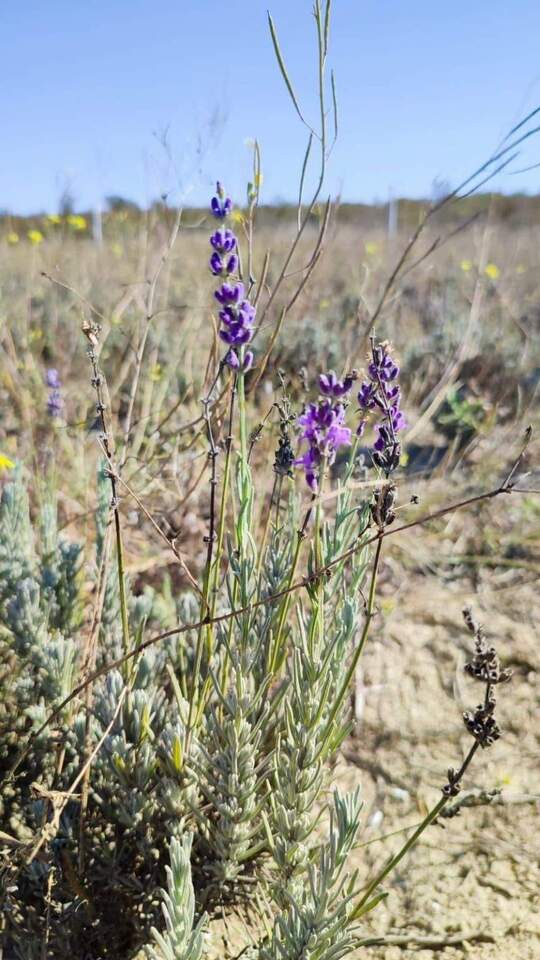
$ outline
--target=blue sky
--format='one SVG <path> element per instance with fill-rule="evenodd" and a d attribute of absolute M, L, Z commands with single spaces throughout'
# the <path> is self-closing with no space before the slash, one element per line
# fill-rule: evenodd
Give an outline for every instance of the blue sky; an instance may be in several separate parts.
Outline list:
<path fill-rule="evenodd" d="M 291 107 L 273 56 L 265 15 L 269 5 L 279 31 L 282 45 L 307 115 L 316 118 L 314 30 L 310 0 L 7 0 L 0 7 L 0 111 L 2 135 L 0 166 L 0 208 L 16 212 L 55 211 L 61 191 L 68 185 L 81 209 L 96 205 L 105 194 L 121 194 L 145 204 L 163 192 L 195 204 L 205 202 L 211 183 L 218 175 L 236 196 L 243 196 L 251 165 L 248 141 L 256 136 L 262 146 L 265 201 L 294 198 L 306 137 Z M 494 149 L 502 134 L 524 113 L 540 103 L 540 3 L 536 0 L 446 0 L 334 0 L 330 59 L 335 68 L 340 108 L 340 137 L 330 162 L 328 188 L 349 200 L 387 199 L 388 191 L 407 196 L 429 195 L 435 177 L 455 184 Z M 540 169 L 498 179 L 496 186 L 507 191 L 540 191 Z M 517 167 L 540 162 L 540 138 L 529 143 Z M 166 130 L 168 152 L 160 143 Z"/>

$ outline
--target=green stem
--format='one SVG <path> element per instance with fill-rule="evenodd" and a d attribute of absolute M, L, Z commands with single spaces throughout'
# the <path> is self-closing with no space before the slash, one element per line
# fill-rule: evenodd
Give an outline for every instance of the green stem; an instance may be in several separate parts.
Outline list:
<path fill-rule="evenodd" d="M 281 643 L 281 638 L 289 609 L 291 600 L 291 588 L 293 584 L 300 555 L 301 547 L 312 510 L 311 504 L 306 513 L 301 529 L 297 531 L 297 539 L 286 588 L 286 593 L 282 601 L 276 634 L 273 644 L 268 663 L 268 671 L 271 675 L 276 671 Z M 315 493 L 312 497 L 312 504 L 315 497 Z"/>
<path fill-rule="evenodd" d="M 360 909 L 369 900 L 376 889 L 383 881 L 387 876 L 399 863 L 408 852 L 415 844 L 426 828 L 434 821 L 448 801 L 449 797 L 443 796 L 427 815 L 411 836 L 393 858 L 385 866 L 369 885 L 358 904 L 356 909 Z"/>
<path fill-rule="evenodd" d="M 382 536 L 377 543 L 374 560 L 367 604 L 365 622 L 360 640 L 355 650 L 349 667 L 335 700 L 327 722 L 327 731 L 323 746 L 326 746 L 330 738 L 332 727 L 346 696 L 368 637 L 375 603 L 376 588 L 382 545 Z"/>
<path fill-rule="evenodd" d="M 444 794 L 396 854 L 390 860 L 369 885 L 362 897 L 356 909 L 360 909 L 370 898 L 375 890 L 392 871 L 416 843 L 422 834 L 431 823 L 435 821 L 437 817 L 450 799 L 450 795 Z M 452 775 L 452 783 L 459 783 L 470 764 L 480 744 L 479 740 L 475 740 L 463 762 L 459 770 Z M 488 683 L 485 700 L 489 700 L 489 692 L 490 688 Z"/>
<path fill-rule="evenodd" d="M 318 480 L 318 495 L 315 520 L 315 541 L 314 545 L 315 565 L 315 569 L 322 568 L 323 562 L 321 536 L 322 500 L 324 480 L 325 458 L 323 457 Z M 320 577 L 316 583 L 317 603 L 316 614 L 318 629 L 320 649 L 323 649 L 324 635 L 324 578 Z"/>
<path fill-rule="evenodd" d="M 239 418 L 240 446 L 241 457 L 244 464 L 247 464 L 247 435 L 246 414 L 245 391 L 245 381 L 244 374 L 240 374 L 238 378 L 238 396 Z M 244 350 L 242 348 L 240 361 L 243 365 L 244 355 Z"/>
<path fill-rule="evenodd" d="M 226 511 L 229 485 L 232 444 L 232 432 L 234 409 L 234 400 L 237 390 L 237 375 L 233 379 L 231 397 L 229 418 L 228 435 L 226 439 L 226 452 L 218 527 L 218 532 L 214 564 L 209 576 L 210 614 L 212 619 L 215 615 L 217 599 L 217 590 L 226 523 Z M 210 625 L 207 630 L 213 631 Z"/>
<path fill-rule="evenodd" d="M 119 597 L 122 628 L 123 651 L 126 655 L 130 647 L 129 636 L 129 626 L 127 602 L 125 583 L 124 555 L 118 506 L 115 504 L 114 513 L 116 544 L 118 581 L 119 583 Z"/>

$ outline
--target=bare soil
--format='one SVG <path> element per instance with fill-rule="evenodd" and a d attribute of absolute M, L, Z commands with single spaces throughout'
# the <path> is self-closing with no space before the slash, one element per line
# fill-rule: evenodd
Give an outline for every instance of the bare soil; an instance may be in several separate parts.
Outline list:
<path fill-rule="evenodd" d="M 366 876 L 383 864 L 408 833 L 378 842 L 374 838 L 417 823 L 438 798 L 448 765 L 457 765 L 469 744 L 461 722 L 461 710 L 476 705 L 479 689 L 462 674 L 471 638 L 462 628 L 462 606 L 471 605 L 497 647 L 502 660 L 515 671 L 511 683 L 499 689 L 497 713 L 504 737 L 476 758 L 463 785 L 464 790 L 488 791 L 499 787 L 508 804 L 462 808 L 460 815 L 431 827 L 387 883 L 388 898 L 365 919 L 369 934 L 440 938 L 440 947 L 386 945 L 363 950 L 378 960 L 427 960 L 440 955 L 443 942 L 462 935 L 463 944 L 445 947 L 445 960 L 466 955 L 482 960 L 512 957 L 521 960 L 540 957 L 540 856 L 539 805 L 523 798 L 540 795 L 538 701 L 535 668 L 538 657 L 538 630 L 540 599 L 529 577 L 511 573 L 479 578 L 474 588 L 467 579 L 442 583 L 418 573 L 400 574 L 400 584 L 386 581 L 377 635 L 366 653 L 360 687 L 360 718 L 356 738 L 348 743 L 339 766 L 340 782 L 345 788 L 360 784 L 365 798 L 365 828 L 355 862 Z M 495 943 L 480 943 L 474 937 L 491 936 Z"/>

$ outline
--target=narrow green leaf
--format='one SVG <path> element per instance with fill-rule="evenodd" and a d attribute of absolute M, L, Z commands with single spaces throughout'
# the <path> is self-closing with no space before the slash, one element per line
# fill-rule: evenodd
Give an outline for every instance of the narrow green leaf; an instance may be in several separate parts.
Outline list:
<path fill-rule="evenodd" d="M 326 56 L 328 50 L 329 38 L 330 23 L 331 7 L 331 0 L 327 0 L 325 12 L 324 33 L 324 55 Z"/>
<path fill-rule="evenodd" d="M 349 916 L 349 920 L 352 921 L 357 920 L 372 910 L 383 900 L 388 896 L 388 892 L 381 892 L 364 904 L 359 904 L 352 912 Z"/>
<path fill-rule="evenodd" d="M 306 173 L 314 134 L 310 133 L 306 151 L 304 157 L 301 173 L 299 189 L 298 212 L 298 218 L 300 222 L 301 212 L 303 192 Z"/>
<path fill-rule="evenodd" d="M 286 68 L 286 66 L 281 51 L 274 23 L 270 13 L 268 13 L 268 19 L 271 36 L 277 61 L 285 83 L 296 111 L 300 119 L 305 123 L 304 118 L 300 109 L 299 104 Z"/>
<path fill-rule="evenodd" d="M 337 97 L 335 79 L 335 75 L 333 70 L 331 70 L 331 81 L 332 97 L 333 105 L 334 127 L 334 143 L 338 136 L 338 112 Z"/>
<path fill-rule="evenodd" d="M 179 737 L 177 735 L 174 737 L 173 746 L 172 757 L 171 757 L 173 765 L 178 772 L 182 769 L 183 761 L 183 753 L 182 748 Z"/>

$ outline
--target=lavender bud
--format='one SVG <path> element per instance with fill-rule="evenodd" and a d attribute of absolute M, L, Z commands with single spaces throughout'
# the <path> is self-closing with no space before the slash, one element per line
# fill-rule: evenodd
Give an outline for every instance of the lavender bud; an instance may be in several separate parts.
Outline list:
<path fill-rule="evenodd" d="M 224 363 L 229 366 L 231 370 L 238 371 L 240 364 L 239 359 L 236 353 L 233 349 L 230 349 L 225 356 Z"/>
<path fill-rule="evenodd" d="M 216 185 L 216 195 L 211 200 L 211 211 L 214 216 L 219 219 L 224 219 L 232 212 L 232 202 L 230 198 L 225 198 L 225 192 L 221 183 L 218 181 Z"/>
<path fill-rule="evenodd" d="M 211 272 L 216 276 L 220 276 L 223 271 L 223 263 L 220 256 L 217 252 L 214 252 L 211 257 L 209 263 Z"/>

